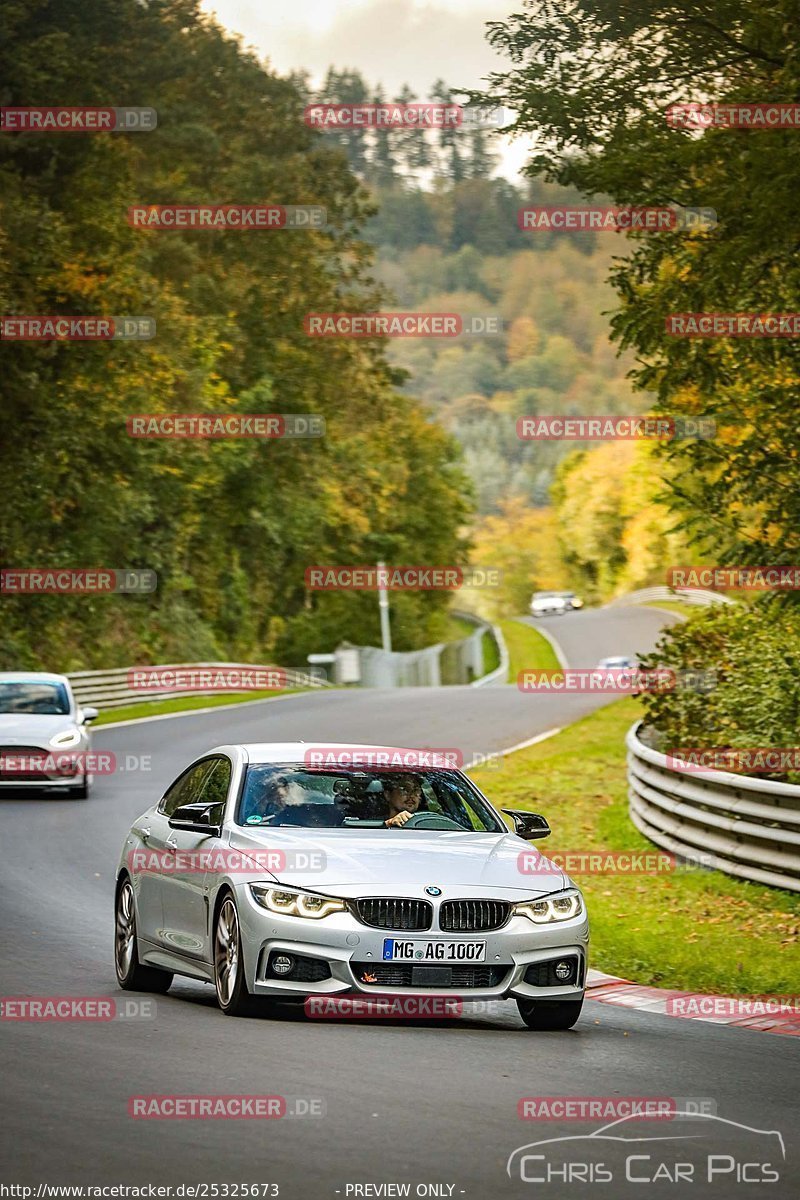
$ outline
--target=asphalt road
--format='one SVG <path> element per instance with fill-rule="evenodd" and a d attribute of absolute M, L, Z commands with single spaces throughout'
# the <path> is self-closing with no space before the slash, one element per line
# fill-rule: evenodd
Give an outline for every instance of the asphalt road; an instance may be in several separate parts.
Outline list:
<path fill-rule="evenodd" d="M 511 1182 L 505 1164 L 512 1150 L 538 1139 L 590 1133 L 598 1124 L 531 1123 L 516 1116 L 519 1099 L 534 1095 L 703 1097 L 713 1099 L 720 1117 L 762 1130 L 780 1130 L 787 1142 L 780 1182 L 751 1187 L 721 1176 L 717 1182 L 625 1184 L 621 1146 L 609 1145 L 615 1183 L 593 1185 L 599 1196 L 617 1197 L 798 1195 L 798 1132 L 788 1116 L 797 1100 L 798 1052 L 792 1039 L 588 1003 L 574 1031 L 538 1035 L 524 1029 L 512 1002 L 449 1023 L 321 1022 L 288 1011 L 281 1019 L 233 1020 L 218 1013 L 210 987 L 176 980 L 168 996 L 157 998 L 155 1018 L 103 1023 L 1 1022 L 0 1184 L 276 1184 L 286 1199 L 404 1194 L 353 1188 L 410 1183 L 410 1195 L 492 1197 L 585 1195 L 589 1184 Z M 313 694 L 97 732 L 95 747 L 138 758 L 138 768 L 99 781 L 90 801 L 0 800 L 0 964 L 3 995 L 116 996 L 112 949 L 113 870 L 126 828 L 192 756 L 214 744 L 242 740 L 322 739 L 462 747 L 467 758 L 531 738 L 604 702 L 594 697 L 534 697 L 508 687 Z M 132 1094 L 278 1094 L 322 1103 L 326 1115 L 275 1120 L 133 1120 L 126 1112 Z M 571 665 L 593 665 L 601 655 L 649 648 L 664 617 L 652 609 L 569 614 L 548 626 L 564 643 Z M 723 1130 L 719 1125 L 701 1145 L 722 1152 Z M 684 1159 L 699 1154 L 698 1143 L 688 1143 Z"/>
<path fill-rule="evenodd" d="M 667 611 L 643 606 L 609 606 L 604 608 L 584 609 L 562 615 L 539 618 L 525 617 L 520 619 L 557 640 L 568 666 L 576 668 L 594 667 L 601 657 L 616 655 L 634 656 L 652 650 L 661 628 L 680 620 L 678 616 Z"/>

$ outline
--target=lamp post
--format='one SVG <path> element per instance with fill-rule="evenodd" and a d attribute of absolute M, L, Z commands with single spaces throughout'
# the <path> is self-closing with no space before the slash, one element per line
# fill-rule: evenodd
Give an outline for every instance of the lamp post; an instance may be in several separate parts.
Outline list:
<path fill-rule="evenodd" d="M 378 599 L 379 607 L 382 645 L 383 651 L 392 652 L 391 638 L 388 591 L 383 584 L 385 576 L 385 562 L 378 562 Z"/>

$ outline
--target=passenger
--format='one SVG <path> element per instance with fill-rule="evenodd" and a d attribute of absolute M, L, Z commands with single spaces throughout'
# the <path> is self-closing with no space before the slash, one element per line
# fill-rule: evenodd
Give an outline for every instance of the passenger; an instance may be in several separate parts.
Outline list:
<path fill-rule="evenodd" d="M 246 819 L 257 818 L 264 820 L 279 814 L 289 806 L 302 802 L 302 790 L 295 785 L 284 774 L 280 774 L 276 777 L 266 782 L 260 794 L 253 798 Z"/>

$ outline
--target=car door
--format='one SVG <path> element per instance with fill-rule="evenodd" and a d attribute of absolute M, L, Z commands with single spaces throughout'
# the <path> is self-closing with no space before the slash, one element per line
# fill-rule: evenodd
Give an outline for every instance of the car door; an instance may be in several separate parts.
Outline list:
<path fill-rule="evenodd" d="M 168 840 L 172 861 L 169 854 L 164 861 L 161 885 L 164 915 L 164 944 L 184 956 L 210 962 L 208 905 L 211 873 L 204 866 L 204 857 L 223 846 L 219 839 L 205 832 L 197 832 L 186 829 L 171 829 Z M 209 823 L 221 825 L 232 774 L 232 763 L 225 755 L 204 759 L 205 773 L 192 783 L 191 796 L 181 797 L 181 804 L 209 804 L 211 810 Z"/>
<path fill-rule="evenodd" d="M 163 898 L 164 861 L 169 865 L 176 844 L 174 831 L 169 827 L 169 817 L 176 808 L 191 801 L 202 786 L 210 768 L 208 759 L 186 768 L 167 789 L 158 805 L 137 821 L 134 831 L 138 836 L 144 853 L 140 861 L 147 868 L 133 873 L 136 893 L 139 936 L 160 947 L 168 945 L 165 930 Z"/>
<path fill-rule="evenodd" d="M 138 937 L 155 945 L 161 945 L 163 941 L 163 910 L 161 892 L 161 860 L 166 848 L 166 840 L 170 833 L 167 818 L 156 804 L 136 821 L 131 830 L 127 860 L 135 894 L 137 933 Z"/>

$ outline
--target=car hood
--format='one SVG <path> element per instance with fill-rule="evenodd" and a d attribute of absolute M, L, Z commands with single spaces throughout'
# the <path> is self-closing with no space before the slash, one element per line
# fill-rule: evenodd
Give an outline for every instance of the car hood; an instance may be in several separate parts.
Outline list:
<path fill-rule="evenodd" d="M 557 891 L 570 884 L 563 872 L 523 840 L 512 834 L 485 834 L 450 831 L 372 830 L 363 832 L 319 829 L 295 829 L 251 830 L 237 827 L 231 834 L 230 845 L 239 850 L 285 850 L 288 865 L 273 872 L 281 883 L 348 896 L 362 894 L 367 887 L 371 894 L 423 894 L 426 886 L 467 890 L 477 897 L 505 893 L 508 900 Z M 323 869 L 305 869 L 292 863 L 295 851 L 317 852 L 317 861 L 322 860 Z"/>
<path fill-rule="evenodd" d="M 75 722 L 71 715 L 49 715 L 18 713 L 0 713 L 0 741 L 4 744 L 47 744 L 56 734 L 75 728 Z"/>

